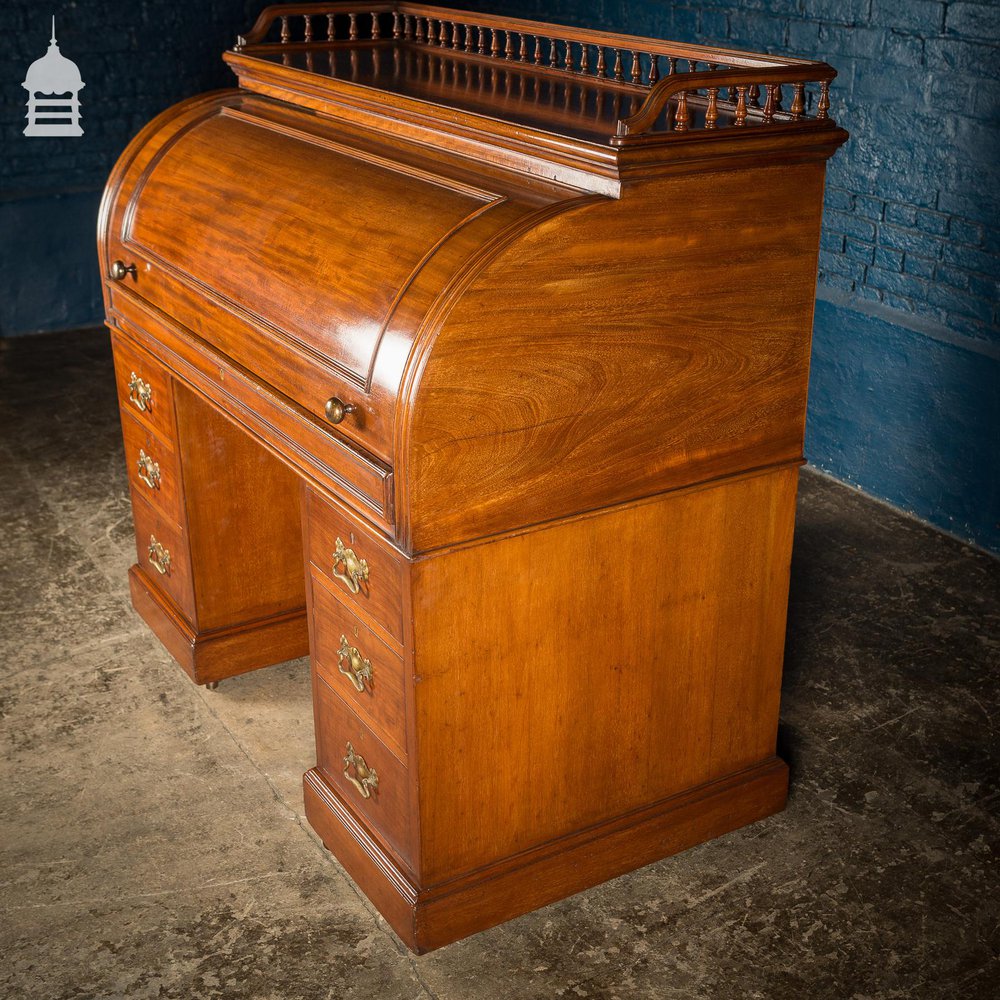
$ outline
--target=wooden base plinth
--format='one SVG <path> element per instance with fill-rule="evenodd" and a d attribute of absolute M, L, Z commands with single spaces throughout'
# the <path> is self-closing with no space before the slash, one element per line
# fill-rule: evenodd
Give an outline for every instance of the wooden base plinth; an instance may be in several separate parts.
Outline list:
<path fill-rule="evenodd" d="M 203 633 L 196 632 L 175 606 L 157 590 L 140 566 L 134 564 L 129 571 L 131 599 L 134 608 L 194 682 L 200 684 L 212 683 L 263 667 L 309 655 L 309 645 L 306 608 L 267 618 Z"/>
<path fill-rule="evenodd" d="M 685 792 L 631 814 L 623 816 L 438 885 L 422 889 L 374 839 L 314 768 L 303 777 L 306 815 L 313 828 L 407 946 L 419 953 L 430 951 L 781 811 L 787 798 L 788 767 L 775 756 L 747 770 Z"/>

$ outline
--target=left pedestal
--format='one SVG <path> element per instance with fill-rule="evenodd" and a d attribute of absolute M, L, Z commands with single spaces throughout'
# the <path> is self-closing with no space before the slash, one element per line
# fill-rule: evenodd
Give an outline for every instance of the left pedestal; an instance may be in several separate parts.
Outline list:
<path fill-rule="evenodd" d="M 136 531 L 137 563 L 129 572 L 133 606 L 192 679 L 200 685 L 308 654 L 298 477 L 138 345 L 116 333 L 112 337 L 125 451 Z"/>

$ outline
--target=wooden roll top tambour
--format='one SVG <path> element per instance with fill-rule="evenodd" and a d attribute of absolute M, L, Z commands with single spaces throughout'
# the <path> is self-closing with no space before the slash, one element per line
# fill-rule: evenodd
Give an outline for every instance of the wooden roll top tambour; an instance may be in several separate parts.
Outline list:
<path fill-rule="evenodd" d="M 102 207 L 99 240 L 127 442 L 167 475 L 166 487 L 130 476 L 138 532 L 133 603 L 196 682 L 210 682 L 303 653 L 311 632 L 319 764 L 305 779 L 310 820 L 409 945 L 424 950 L 781 808 L 785 776 L 773 752 L 796 471 L 801 458 L 825 162 L 847 137 L 829 116 L 829 65 L 398 3 L 269 7 L 226 57 L 241 86 L 188 100 L 158 117 L 131 143 L 111 176 Z M 540 753 L 561 790 L 542 802 L 521 770 Z M 490 830 L 456 845 L 446 831 L 476 815 Z M 169 574 L 149 564 L 149 535 L 170 540 Z M 582 770 L 581 758 L 610 757 L 606 776 Z M 128 385 L 153 387 L 143 412 Z M 582 875 L 574 851 L 599 859 Z"/>

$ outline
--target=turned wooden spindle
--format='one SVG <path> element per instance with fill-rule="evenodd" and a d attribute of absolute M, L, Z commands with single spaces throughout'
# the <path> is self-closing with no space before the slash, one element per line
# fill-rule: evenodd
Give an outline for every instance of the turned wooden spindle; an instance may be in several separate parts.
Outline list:
<path fill-rule="evenodd" d="M 524 64 L 528 59 L 527 42 L 527 35 L 522 32 L 520 34 L 519 57 L 519 61 Z"/>
<path fill-rule="evenodd" d="M 587 43 L 581 43 L 581 48 L 579 72 L 584 75 L 589 75 L 589 47 Z"/>
<path fill-rule="evenodd" d="M 573 72 L 572 44 L 569 40 L 564 40 L 565 52 L 565 56 L 564 67 L 567 72 Z"/>
<path fill-rule="evenodd" d="M 773 111 L 776 113 L 782 111 L 783 89 L 781 84 L 774 84 L 774 102 Z"/>
<path fill-rule="evenodd" d="M 596 74 L 599 79 L 603 79 L 606 78 L 607 73 L 605 51 L 604 46 L 599 46 L 596 68 Z"/>
<path fill-rule="evenodd" d="M 689 58 L 688 63 L 688 71 L 692 73 L 697 72 L 698 61 Z"/>
<path fill-rule="evenodd" d="M 651 88 L 659 80 L 658 56 L 656 53 L 649 53 L 650 62 L 650 66 L 648 78 L 648 82 Z"/>
<path fill-rule="evenodd" d="M 554 38 L 550 40 L 550 67 L 554 69 L 558 68 L 559 59 L 558 54 L 557 43 Z"/>
<path fill-rule="evenodd" d="M 615 48 L 615 59 L 613 72 L 613 76 L 616 81 L 620 82 L 624 81 L 623 67 L 621 50 Z"/>
<path fill-rule="evenodd" d="M 309 43 L 313 41 L 313 30 L 312 15 L 306 15 L 303 17 L 304 25 L 303 33 L 305 42 Z"/>
<path fill-rule="evenodd" d="M 775 106 L 775 90 L 776 84 L 765 84 L 765 103 L 763 111 L 763 123 L 768 124 L 773 121 Z"/>
<path fill-rule="evenodd" d="M 380 27 L 379 14 L 374 11 L 371 15 L 371 38 L 373 41 L 377 41 L 381 38 L 380 31 Z"/>
<path fill-rule="evenodd" d="M 290 35 L 289 20 L 288 16 L 282 16 L 280 19 L 280 38 L 281 44 L 288 44 L 290 40 Z"/>
<path fill-rule="evenodd" d="M 677 71 L 677 57 L 668 57 L 668 75 L 676 75 Z"/>
<path fill-rule="evenodd" d="M 747 118 L 746 86 L 737 86 L 736 91 L 737 95 L 734 122 L 734 126 L 744 126 Z"/>
<path fill-rule="evenodd" d="M 438 32 L 437 41 L 438 47 L 446 47 L 447 43 L 447 22 L 441 19 L 438 23 Z"/>
<path fill-rule="evenodd" d="M 758 84 L 754 83 L 749 87 L 748 94 L 750 107 L 759 108 L 760 104 L 759 100 L 760 96 L 760 88 Z"/>
<path fill-rule="evenodd" d="M 504 58 L 508 61 L 512 60 L 513 56 L 513 32 L 509 30 L 505 31 L 506 39 L 504 53 Z"/>
<path fill-rule="evenodd" d="M 631 54 L 632 57 L 630 69 L 630 81 L 634 84 L 640 84 L 642 79 L 640 58 L 637 51 L 632 51 Z"/>
<path fill-rule="evenodd" d="M 718 102 L 719 87 L 707 87 L 708 103 L 705 112 L 705 129 L 716 129 L 719 115 L 717 100 Z"/>
<path fill-rule="evenodd" d="M 498 30 L 495 28 L 491 28 L 491 37 L 490 54 L 493 58 L 497 57 L 499 51 Z"/>
<path fill-rule="evenodd" d="M 477 26 L 478 34 L 478 40 L 477 51 L 479 55 L 485 54 L 485 33 L 486 29 L 482 26 Z"/>
<path fill-rule="evenodd" d="M 674 130 L 678 132 L 683 132 L 687 130 L 690 118 L 687 101 L 687 91 L 680 91 L 677 96 L 677 100 L 676 109 L 674 117 Z"/>
<path fill-rule="evenodd" d="M 397 11 L 393 11 L 393 39 L 396 40 L 400 39 L 401 35 L 401 14 Z"/>
<path fill-rule="evenodd" d="M 424 39 L 424 32 L 423 21 L 418 15 L 415 20 L 416 26 L 416 31 L 415 35 L 417 43 L 422 43 Z"/>
<path fill-rule="evenodd" d="M 805 83 L 798 82 L 793 84 L 793 97 L 790 112 L 795 118 L 801 118 L 805 111 Z"/>
<path fill-rule="evenodd" d="M 332 43 L 335 39 L 335 15 L 331 13 L 326 14 L 327 28 L 327 41 Z"/>
<path fill-rule="evenodd" d="M 830 99 L 829 95 L 830 87 L 829 81 L 822 81 L 819 100 L 817 106 L 817 119 L 826 119 L 829 117 Z"/>
<path fill-rule="evenodd" d="M 534 58 L 534 63 L 536 66 L 540 66 L 542 62 L 542 44 L 540 36 L 535 35 Z"/>
<path fill-rule="evenodd" d="M 414 36 L 413 18 L 412 15 L 406 14 L 403 17 L 403 36 L 405 41 L 412 41 Z"/>
<path fill-rule="evenodd" d="M 474 47 L 473 34 L 473 25 L 465 25 L 465 51 L 469 53 L 473 52 Z"/>
<path fill-rule="evenodd" d="M 349 13 L 349 40 L 357 40 L 358 34 L 357 13 Z"/>

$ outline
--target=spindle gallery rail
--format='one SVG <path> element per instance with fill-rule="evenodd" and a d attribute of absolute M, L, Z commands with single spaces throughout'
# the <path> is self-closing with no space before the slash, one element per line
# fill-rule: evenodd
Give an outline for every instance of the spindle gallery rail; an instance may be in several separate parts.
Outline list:
<path fill-rule="evenodd" d="M 554 34 L 550 24 L 476 14 L 473 21 L 465 11 L 390 2 L 361 5 L 352 3 L 289 4 L 265 8 L 249 34 L 237 40 L 236 51 L 248 54 L 363 46 L 423 46 L 464 58 L 499 62 L 513 68 L 642 95 L 643 103 L 636 113 L 618 120 L 613 143 L 620 145 L 663 137 L 664 132 L 682 133 L 695 129 L 739 128 L 748 125 L 830 125 L 830 83 L 837 72 L 826 63 L 762 55 L 568 27 Z M 785 107 L 785 87 L 790 88 L 791 102 Z"/>

